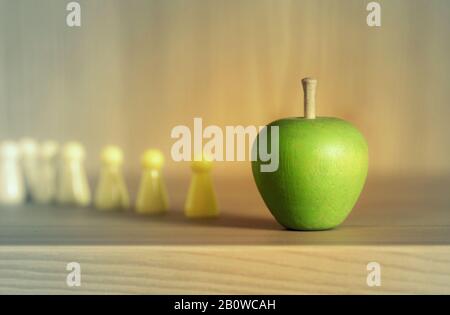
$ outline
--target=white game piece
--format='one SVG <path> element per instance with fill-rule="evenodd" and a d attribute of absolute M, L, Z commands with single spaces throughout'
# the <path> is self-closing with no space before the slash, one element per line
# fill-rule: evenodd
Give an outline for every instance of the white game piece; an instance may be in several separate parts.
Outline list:
<path fill-rule="evenodd" d="M 39 169 L 38 160 L 38 143 L 34 139 L 28 138 L 24 138 L 19 141 L 19 145 L 21 153 L 22 168 L 25 182 L 27 200 L 35 200 L 36 190 L 38 185 L 37 181 Z"/>
<path fill-rule="evenodd" d="M 5 141 L 0 144 L 0 204 L 11 205 L 20 204 L 24 202 L 26 197 L 25 187 L 20 162 L 20 151 L 18 146 L 16 143 L 9 141 Z"/>
<path fill-rule="evenodd" d="M 192 218 L 204 218 L 217 217 L 219 213 L 211 175 L 212 161 L 206 157 L 203 157 L 196 159 L 192 162 L 191 166 L 193 173 L 189 190 L 185 206 L 185 216 Z"/>
<path fill-rule="evenodd" d="M 59 178 L 58 183 L 58 195 L 57 197 L 60 204 L 68 204 L 81 206 L 85 206 L 89 205 L 91 198 L 89 185 L 83 163 L 85 156 L 85 151 L 82 145 L 76 142 L 70 142 L 64 145 L 62 152 L 60 169 L 58 175 Z"/>
<path fill-rule="evenodd" d="M 142 214 L 161 214 L 166 212 L 168 208 L 168 200 L 167 191 L 162 177 L 161 170 L 164 163 L 164 155 L 158 150 L 147 150 L 142 157 L 143 174 L 142 175 L 136 205 L 136 212 Z"/>
<path fill-rule="evenodd" d="M 101 155 L 101 161 L 102 163 L 99 180 L 95 195 L 95 205 L 98 210 L 111 210 L 128 209 L 130 205 L 129 202 L 129 195 L 122 172 L 123 154 L 120 148 L 113 146 L 109 146 L 104 148 Z"/>
<path fill-rule="evenodd" d="M 41 144 L 39 148 L 38 159 L 38 163 L 37 184 L 34 191 L 35 191 L 33 195 L 34 199 L 37 203 L 46 204 L 52 203 L 56 199 L 57 179 L 57 160 L 56 160 L 59 149 L 59 147 L 57 143 L 53 141 L 46 141 Z"/>

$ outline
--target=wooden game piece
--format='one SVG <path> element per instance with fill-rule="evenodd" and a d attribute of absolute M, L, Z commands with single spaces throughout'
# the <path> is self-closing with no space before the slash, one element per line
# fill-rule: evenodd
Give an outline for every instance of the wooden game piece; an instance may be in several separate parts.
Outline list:
<path fill-rule="evenodd" d="M 6 205 L 12 205 L 24 203 L 26 196 L 26 194 L 22 171 L 19 159 L 20 157 L 20 151 L 18 146 L 16 143 L 9 141 L 5 141 L 0 144 L 0 203 Z"/>
<path fill-rule="evenodd" d="M 28 138 L 24 138 L 19 141 L 20 152 L 21 156 L 22 168 L 24 179 L 26 194 L 28 200 L 35 200 L 37 187 L 39 185 L 38 180 L 39 165 L 38 164 L 38 149 L 39 145 L 34 139 Z"/>
<path fill-rule="evenodd" d="M 158 150 L 147 150 L 142 157 L 141 161 L 143 169 L 136 205 L 136 212 L 142 214 L 161 214 L 166 212 L 168 208 L 168 198 L 166 188 L 162 176 L 161 170 L 164 163 L 164 155 Z"/>
<path fill-rule="evenodd" d="M 38 169 L 37 184 L 35 188 L 34 199 L 37 203 L 44 204 L 49 204 L 56 200 L 57 184 L 57 157 L 59 149 L 58 143 L 51 141 L 45 141 L 40 145 L 38 155 Z"/>
<path fill-rule="evenodd" d="M 202 157 L 194 160 L 191 164 L 191 168 L 193 172 L 192 178 L 185 206 L 185 216 L 192 218 L 200 218 L 217 217 L 219 213 L 211 175 L 212 161 L 206 157 Z"/>
<path fill-rule="evenodd" d="M 61 167 L 60 165 L 58 188 L 58 201 L 62 204 L 68 204 L 82 206 L 87 206 L 90 202 L 91 198 L 89 185 L 83 163 L 85 156 L 85 151 L 82 145 L 76 142 L 68 142 L 64 147 L 62 152 Z"/>
<path fill-rule="evenodd" d="M 128 209 L 130 205 L 128 192 L 122 172 L 123 156 L 122 150 L 115 146 L 108 146 L 103 149 L 101 156 L 101 163 L 102 163 L 99 180 L 95 196 L 95 205 L 98 210 L 111 210 Z"/>

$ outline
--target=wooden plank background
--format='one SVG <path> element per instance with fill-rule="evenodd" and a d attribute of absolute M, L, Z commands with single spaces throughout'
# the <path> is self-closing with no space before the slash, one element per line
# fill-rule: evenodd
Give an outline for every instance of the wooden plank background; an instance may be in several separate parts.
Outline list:
<path fill-rule="evenodd" d="M 98 153 L 103 145 L 115 142 L 124 148 L 127 160 L 126 167 L 131 172 L 139 170 L 138 156 L 148 147 L 160 147 L 168 156 L 172 142 L 170 130 L 179 123 L 191 126 L 193 117 L 203 117 L 205 124 L 228 125 L 262 125 L 281 117 L 302 115 L 300 78 L 309 74 L 319 78 L 318 114 L 345 118 L 355 123 L 367 137 L 370 150 L 370 170 L 372 174 L 414 174 L 423 175 L 449 173 L 450 134 L 448 124 L 450 96 L 449 82 L 450 64 L 448 53 L 450 49 L 450 2 L 438 0 L 412 0 L 382 1 L 382 27 L 374 30 L 366 25 L 366 0 L 244 0 L 240 1 L 218 0 L 131 0 L 82 0 L 82 27 L 73 30 L 65 25 L 66 1 L 52 0 L 31 1 L 23 0 L 0 0 L 0 138 L 17 138 L 25 136 L 62 141 L 78 139 L 88 147 L 90 172 L 96 172 Z M 218 174 L 249 175 L 247 163 L 223 163 L 217 167 Z M 189 173 L 185 166 L 168 161 L 168 171 Z"/>
<path fill-rule="evenodd" d="M 410 293 L 437 294 L 450 293 L 450 247 L 410 246 L 406 247 L 390 246 L 363 247 L 359 246 L 306 246 L 302 247 L 273 246 L 176 246 L 172 247 L 156 246 L 83 246 L 50 247 L 22 246 L 16 247 L 0 246 L 0 293 L 41 294 L 45 293 L 64 294 L 248 294 L 340 294 L 377 294 Z M 73 261 L 79 262 L 81 266 L 81 287 L 69 288 L 66 284 L 66 264 Z M 381 263 L 381 287 L 370 287 L 366 284 L 367 272 L 366 265 L 373 261 Z"/>

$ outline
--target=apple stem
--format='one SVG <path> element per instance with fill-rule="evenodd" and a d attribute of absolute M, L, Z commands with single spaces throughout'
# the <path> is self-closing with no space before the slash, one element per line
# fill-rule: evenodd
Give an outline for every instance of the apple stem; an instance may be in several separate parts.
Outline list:
<path fill-rule="evenodd" d="M 317 80 L 312 78 L 305 78 L 301 80 L 303 81 L 302 82 L 304 93 L 304 117 L 307 119 L 314 119 L 316 118 L 315 109 L 316 106 L 315 101 L 316 94 Z"/>

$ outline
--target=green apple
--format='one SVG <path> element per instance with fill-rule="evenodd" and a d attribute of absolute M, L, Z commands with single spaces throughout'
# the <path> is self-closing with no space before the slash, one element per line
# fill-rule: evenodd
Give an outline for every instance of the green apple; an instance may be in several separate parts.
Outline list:
<path fill-rule="evenodd" d="M 278 222 L 286 228 L 296 230 L 324 230 L 336 227 L 344 221 L 351 211 L 359 197 L 362 190 L 367 176 L 368 166 L 368 147 L 364 136 L 350 123 L 337 118 L 325 117 L 315 117 L 315 89 L 317 81 L 313 79 L 307 78 L 302 80 L 305 94 L 305 117 L 280 119 L 269 124 L 268 127 L 278 126 L 279 138 L 279 165 L 277 170 L 273 172 L 262 172 L 260 166 L 265 163 L 258 156 L 252 163 L 252 169 L 254 178 L 259 191 L 265 203 Z M 261 134 L 259 134 L 254 145 L 259 146 Z M 271 128 L 267 128 L 267 138 L 271 137 Z"/>

